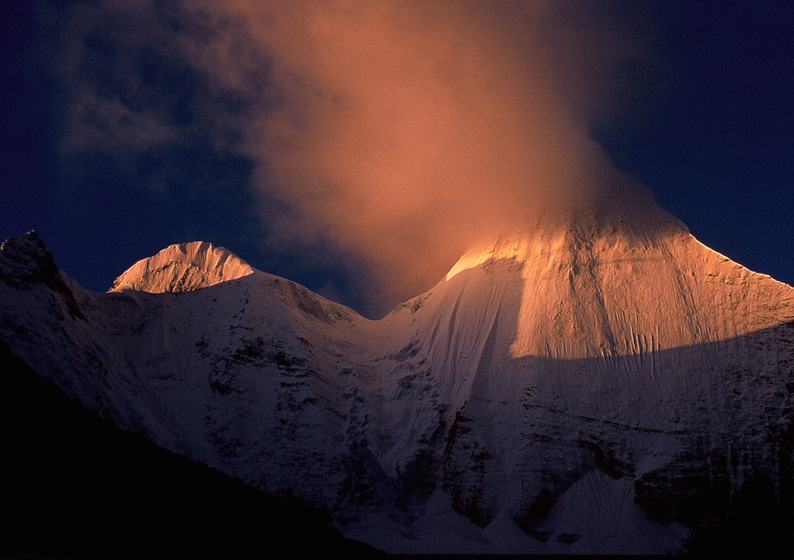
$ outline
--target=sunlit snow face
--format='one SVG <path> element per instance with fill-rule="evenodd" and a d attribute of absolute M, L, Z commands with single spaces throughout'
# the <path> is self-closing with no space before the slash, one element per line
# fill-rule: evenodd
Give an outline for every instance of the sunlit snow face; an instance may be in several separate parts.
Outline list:
<path fill-rule="evenodd" d="M 574 359 L 654 354 L 659 351 L 727 340 L 778 325 L 788 317 L 794 318 L 794 310 L 789 306 L 758 307 L 758 299 L 783 302 L 788 287 L 766 276 L 752 272 L 701 244 L 684 229 L 672 227 L 662 234 L 658 231 L 636 236 L 619 230 L 594 235 L 575 230 L 551 232 L 503 240 L 482 253 L 472 252 L 462 258 L 448 278 L 472 268 L 481 267 L 493 277 L 486 287 L 500 281 L 504 286 L 513 285 L 519 293 L 500 301 L 515 301 L 515 307 L 500 306 L 501 321 L 505 322 L 502 332 L 509 336 L 510 358 L 520 358 L 530 356 L 559 359 Z M 506 270 L 513 278 L 496 278 L 499 270 Z"/>

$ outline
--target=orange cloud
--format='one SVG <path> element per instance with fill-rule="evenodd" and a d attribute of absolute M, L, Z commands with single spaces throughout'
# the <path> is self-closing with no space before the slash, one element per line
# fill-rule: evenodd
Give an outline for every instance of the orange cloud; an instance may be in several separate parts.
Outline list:
<path fill-rule="evenodd" d="M 251 150 L 263 164 L 268 196 L 272 188 L 296 210 L 304 237 L 330 236 L 342 246 L 352 248 L 375 266 L 385 299 L 395 303 L 432 286 L 468 245 L 482 236 L 527 227 L 545 215 L 591 205 L 603 183 L 619 180 L 599 147 L 589 139 L 583 114 L 596 105 L 590 94 L 565 88 L 574 85 L 604 92 L 599 82 L 582 77 L 585 62 L 596 72 L 607 69 L 610 56 L 597 29 L 576 28 L 553 11 L 553 3 L 533 2 L 513 7 L 487 2 L 376 2 L 368 1 L 312 2 L 267 5 L 240 2 L 225 5 L 246 22 L 250 34 L 272 57 L 271 73 L 283 96 L 283 104 L 251 126 Z"/>
<path fill-rule="evenodd" d="M 251 101 L 243 118 L 233 114 L 224 121 L 243 138 L 237 143 L 256 163 L 257 190 L 275 241 L 304 247 L 331 243 L 369 264 L 375 278 L 368 288 L 376 309 L 384 310 L 433 286 L 471 243 L 492 235 L 531 227 L 541 219 L 600 204 L 610 185 L 626 182 L 588 135 L 588 119 L 605 106 L 615 60 L 643 55 L 629 32 L 614 33 L 615 23 L 593 24 L 602 9 L 585 2 L 531 1 L 526 2 L 373 0 L 210 1 L 186 3 L 165 18 L 190 19 L 190 33 L 177 33 L 171 47 L 209 78 L 214 96 Z M 146 134 L 166 133 L 144 119 Z M 145 9 L 163 16 L 164 5 L 153 3 Z M 274 215 L 273 198 L 285 206 Z"/>

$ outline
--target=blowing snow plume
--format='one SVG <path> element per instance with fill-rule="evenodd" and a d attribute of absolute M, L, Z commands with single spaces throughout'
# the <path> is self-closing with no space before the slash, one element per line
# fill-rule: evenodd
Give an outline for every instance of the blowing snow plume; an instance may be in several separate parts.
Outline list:
<path fill-rule="evenodd" d="M 364 263 L 370 278 L 357 282 L 368 293 L 370 314 L 378 314 L 434 285 L 471 243 L 603 203 L 609 189 L 628 183 L 588 135 L 589 119 L 606 108 L 605 99 L 621 98 L 609 84 L 620 58 L 644 56 L 623 17 L 587 3 L 534 1 L 525 3 L 374 1 L 240 2 L 152 3 L 147 7 L 113 2 L 99 3 L 119 21 L 134 20 L 138 27 L 116 24 L 128 43 L 142 42 L 169 59 L 180 56 L 212 103 L 194 110 L 205 125 L 190 129 L 210 136 L 213 146 L 227 146 L 253 161 L 253 185 L 273 246 L 301 248 L 309 256 L 315 248 L 332 246 Z M 178 120 L 126 105 L 126 138 L 167 142 L 185 133 Z M 130 121 L 141 123 L 140 134 L 129 134 Z M 114 98 L 111 114 L 119 115 L 119 100 Z M 72 135 L 83 143 L 87 135 Z"/>

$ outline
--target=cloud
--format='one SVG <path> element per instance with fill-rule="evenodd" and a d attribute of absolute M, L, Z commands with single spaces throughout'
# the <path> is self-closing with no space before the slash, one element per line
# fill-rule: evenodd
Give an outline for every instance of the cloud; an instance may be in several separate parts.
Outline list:
<path fill-rule="evenodd" d="M 361 2 L 307 2 L 298 9 L 263 11 L 260 6 L 240 5 L 238 12 L 274 59 L 273 74 L 283 89 L 285 105 L 257 122 L 253 151 L 265 165 L 271 181 L 263 181 L 299 212 L 305 223 L 302 229 L 307 236 L 330 236 L 343 246 L 354 248 L 373 264 L 386 299 L 399 300 L 432 286 L 469 244 L 481 237 L 530 226 L 544 215 L 555 215 L 563 209 L 591 207 L 595 198 L 605 195 L 601 185 L 623 180 L 588 134 L 588 119 L 604 108 L 603 98 L 610 90 L 603 77 L 619 57 L 639 56 L 635 45 L 623 39 L 616 45 L 611 30 L 587 25 L 556 9 L 556 2 L 534 2 L 512 5 L 487 2 Z"/>
<path fill-rule="evenodd" d="M 603 186 L 626 181 L 588 135 L 589 120 L 615 108 L 622 94 L 611 86 L 619 60 L 644 58 L 642 42 L 616 13 L 582 2 L 399 1 L 360 0 L 275 2 L 208 1 L 204 2 L 98 3 L 107 14 L 92 27 L 78 24 L 84 60 L 88 42 L 116 33 L 113 46 L 136 54 L 137 66 L 124 63 L 112 67 L 112 84 L 74 95 L 66 144 L 81 151 L 94 143 L 139 155 L 149 146 L 190 135 L 207 137 L 214 148 L 246 155 L 254 163 L 252 182 L 273 246 L 293 248 L 311 260 L 312 248 L 333 246 L 333 255 L 354 255 L 353 288 L 366 292 L 368 310 L 375 314 L 434 285 L 470 244 L 487 236 L 522 229 L 562 212 L 590 207 L 606 195 Z M 178 81 L 147 76 L 141 59 L 148 51 L 191 77 L 190 118 L 179 120 L 172 101 Z M 122 86 L 127 96 L 107 94 Z"/>
<path fill-rule="evenodd" d="M 67 134 L 62 141 L 62 145 L 70 151 L 79 152 L 101 147 L 109 151 L 123 149 L 137 152 L 162 144 L 172 142 L 176 139 L 177 131 L 160 121 L 156 116 L 145 110 L 135 110 L 121 102 L 118 98 L 104 98 L 89 90 L 82 90 L 75 94 L 68 115 Z"/>

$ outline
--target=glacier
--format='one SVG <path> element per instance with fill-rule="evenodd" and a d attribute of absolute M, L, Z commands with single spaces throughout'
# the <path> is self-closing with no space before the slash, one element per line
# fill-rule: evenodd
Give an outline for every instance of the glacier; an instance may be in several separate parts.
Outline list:
<path fill-rule="evenodd" d="M 704 246 L 672 217 L 639 226 L 579 219 L 555 228 L 533 228 L 473 246 L 433 289 L 399 305 L 383 319 L 370 320 L 291 281 L 255 269 L 227 250 L 204 242 L 177 244 L 131 266 L 105 294 L 85 290 L 58 267 L 35 232 L 5 241 L 0 250 L 0 338 L 38 374 L 53 379 L 65 393 L 124 429 L 267 492 L 293 495 L 332 512 L 335 525 L 347 536 L 392 553 L 664 554 L 691 551 L 699 536 L 734 519 L 750 496 L 789 514 L 794 508 L 794 287 L 753 272 Z"/>

